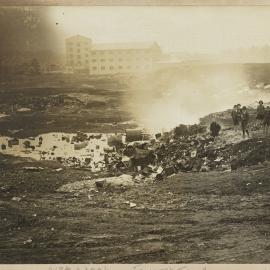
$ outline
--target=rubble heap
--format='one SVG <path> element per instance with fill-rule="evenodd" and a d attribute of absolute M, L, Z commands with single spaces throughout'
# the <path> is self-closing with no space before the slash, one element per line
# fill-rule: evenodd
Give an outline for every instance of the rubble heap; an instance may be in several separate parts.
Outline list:
<path fill-rule="evenodd" d="M 219 171 L 230 171 L 240 167 L 254 165 L 265 161 L 270 160 L 270 139 L 266 138 L 254 138 L 234 143 L 226 143 L 226 141 L 219 137 L 215 138 L 206 133 L 182 136 L 177 136 L 174 132 L 163 134 L 158 140 L 143 141 L 130 143 L 126 145 L 116 153 L 116 152 L 107 153 L 107 161 L 105 169 L 114 175 L 118 175 L 122 173 L 130 173 L 134 174 L 135 179 L 150 178 L 153 180 L 160 180 L 175 173 L 182 172 L 207 172 L 212 170 Z"/>

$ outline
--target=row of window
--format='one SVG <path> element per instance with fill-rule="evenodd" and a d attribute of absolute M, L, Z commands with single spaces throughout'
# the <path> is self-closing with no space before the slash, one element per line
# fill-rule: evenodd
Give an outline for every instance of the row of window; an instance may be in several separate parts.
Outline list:
<path fill-rule="evenodd" d="M 68 45 L 71 46 L 75 45 L 76 46 L 77 44 L 77 47 L 81 47 L 79 46 L 84 45 L 88 46 L 90 44 L 87 42 L 79 42 L 75 43 L 71 42 L 68 42 Z"/>
<path fill-rule="evenodd" d="M 93 50 L 92 55 L 103 54 L 115 54 L 113 53 L 120 54 L 128 54 L 139 53 L 143 53 L 147 54 L 151 52 L 148 50 L 137 50 L 133 49 L 135 50 L 111 50 L 105 51 L 107 50 L 94 51 Z"/>
<path fill-rule="evenodd" d="M 149 54 L 150 52 L 150 50 L 110 50 L 104 51 L 106 50 L 101 50 L 99 51 L 94 51 L 90 54 L 95 55 L 112 54 L 134 54 L 134 53 Z M 77 52 L 80 52 L 81 49 L 79 48 L 75 48 L 68 46 L 67 51 L 72 52 L 75 50 L 77 50 Z M 87 47 L 86 48 L 82 48 L 84 49 L 82 50 L 89 51 L 91 50 Z"/>
<path fill-rule="evenodd" d="M 144 68 L 145 69 L 149 69 L 149 66 L 147 65 L 145 66 L 125 66 L 127 67 L 121 66 L 116 67 L 114 66 L 108 66 L 110 67 L 102 66 L 101 65 L 100 70 L 113 70 L 117 69 L 120 70 L 125 68 L 128 69 L 140 69 Z M 93 70 L 98 70 L 98 67 L 97 66 L 93 66 L 92 69 Z"/>
<path fill-rule="evenodd" d="M 67 56 L 69 56 L 69 58 L 71 58 L 75 57 L 75 55 L 71 54 Z M 80 57 L 81 59 L 81 55 L 77 55 L 76 57 L 79 59 Z M 88 54 L 85 54 L 85 58 L 88 58 Z"/>
<path fill-rule="evenodd" d="M 73 53 L 73 48 L 70 48 L 67 50 L 71 53 Z M 77 49 L 77 53 L 80 53 L 81 51 L 81 49 Z M 85 48 L 84 51 L 89 51 L 88 48 Z M 82 49 L 82 51 L 83 51 L 83 50 Z"/>
<path fill-rule="evenodd" d="M 151 59 L 149 58 L 124 58 L 125 59 L 120 58 L 116 59 L 111 58 L 109 59 L 93 59 L 90 61 L 95 62 L 103 62 L 110 61 L 108 62 L 119 61 L 119 62 L 126 61 L 135 61 L 133 60 L 139 61 L 143 60 L 144 61 L 148 61 Z"/>
<path fill-rule="evenodd" d="M 135 61 L 133 60 L 140 61 L 148 61 L 152 59 L 147 57 L 145 58 L 140 58 L 130 59 L 128 58 L 124 59 L 120 58 L 116 59 L 111 58 L 106 60 L 107 59 L 93 59 L 90 61 L 95 62 L 103 62 L 110 61 L 108 62 L 119 61 L 119 62 L 126 61 Z M 75 55 L 71 54 L 70 53 L 69 58 L 73 59 Z M 80 59 L 81 57 L 81 55 L 76 55 L 77 59 Z M 88 54 L 85 54 L 85 58 L 88 58 Z"/>
<path fill-rule="evenodd" d="M 72 60 L 70 61 L 69 62 L 70 65 L 74 65 L 76 63 Z M 78 64 L 76 65 L 82 65 L 82 62 L 80 61 L 75 62 Z M 85 60 L 85 64 L 87 64 L 88 66 L 89 62 L 88 60 L 87 60 Z"/>

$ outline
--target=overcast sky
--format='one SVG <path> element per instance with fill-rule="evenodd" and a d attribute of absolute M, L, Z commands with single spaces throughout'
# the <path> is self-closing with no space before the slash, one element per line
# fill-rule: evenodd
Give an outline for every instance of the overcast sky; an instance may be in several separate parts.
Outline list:
<path fill-rule="evenodd" d="M 270 44 L 270 7 L 263 6 L 243 7 L 198 7 L 194 6 L 178 7 L 108 7 L 97 6 L 87 7 L 51 7 L 51 18 L 52 24 L 56 29 L 66 37 L 76 34 L 80 34 L 92 38 L 94 42 L 149 41 L 157 41 L 164 51 L 171 52 L 176 51 L 199 52 L 210 53 L 231 48 L 258 46 L 262 46 L 266 44 Z"/>

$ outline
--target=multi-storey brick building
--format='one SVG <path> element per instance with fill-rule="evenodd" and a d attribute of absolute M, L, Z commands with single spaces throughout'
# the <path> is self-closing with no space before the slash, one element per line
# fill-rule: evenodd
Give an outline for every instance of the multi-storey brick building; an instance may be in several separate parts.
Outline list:
<path fill-rule="evenodd" d="M 161 57 L 161 50 L 157 43 L 115 43 L 93 44 L 90 39 L 78 35 L 67 39 L 66 42 L 66 47 L 67 67 L 69 71 L 85 71 L 95 75 L 122 73 L 131 73 L 150 72 L 156 69 L 157 63 Z"/>

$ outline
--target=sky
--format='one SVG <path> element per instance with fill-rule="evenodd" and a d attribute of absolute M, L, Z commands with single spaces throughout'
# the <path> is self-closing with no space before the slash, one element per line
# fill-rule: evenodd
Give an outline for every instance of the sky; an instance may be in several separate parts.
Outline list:
<path fill-rule="evenodd" d="M 127 42 L 156 41 L 162 48 L 166 52 L 212 53 L 217 53 L 223 50 L 234 49 L 241 47 L 263 46 L 270 43 L 270 6 L 236 7 L 227 7 L 223 6 L 217 7 L 179 6 L 174 7 L 154 6 L 149 7 L 145 6 L 122 7 L 98 6 L 89 6 L 77 7 L 72 6 L 68 7 L 50 7 L 50 20 L 54 28 L 63 38 L 78 34 L 90 37 L 94 43 L 111 42 Z"/>

